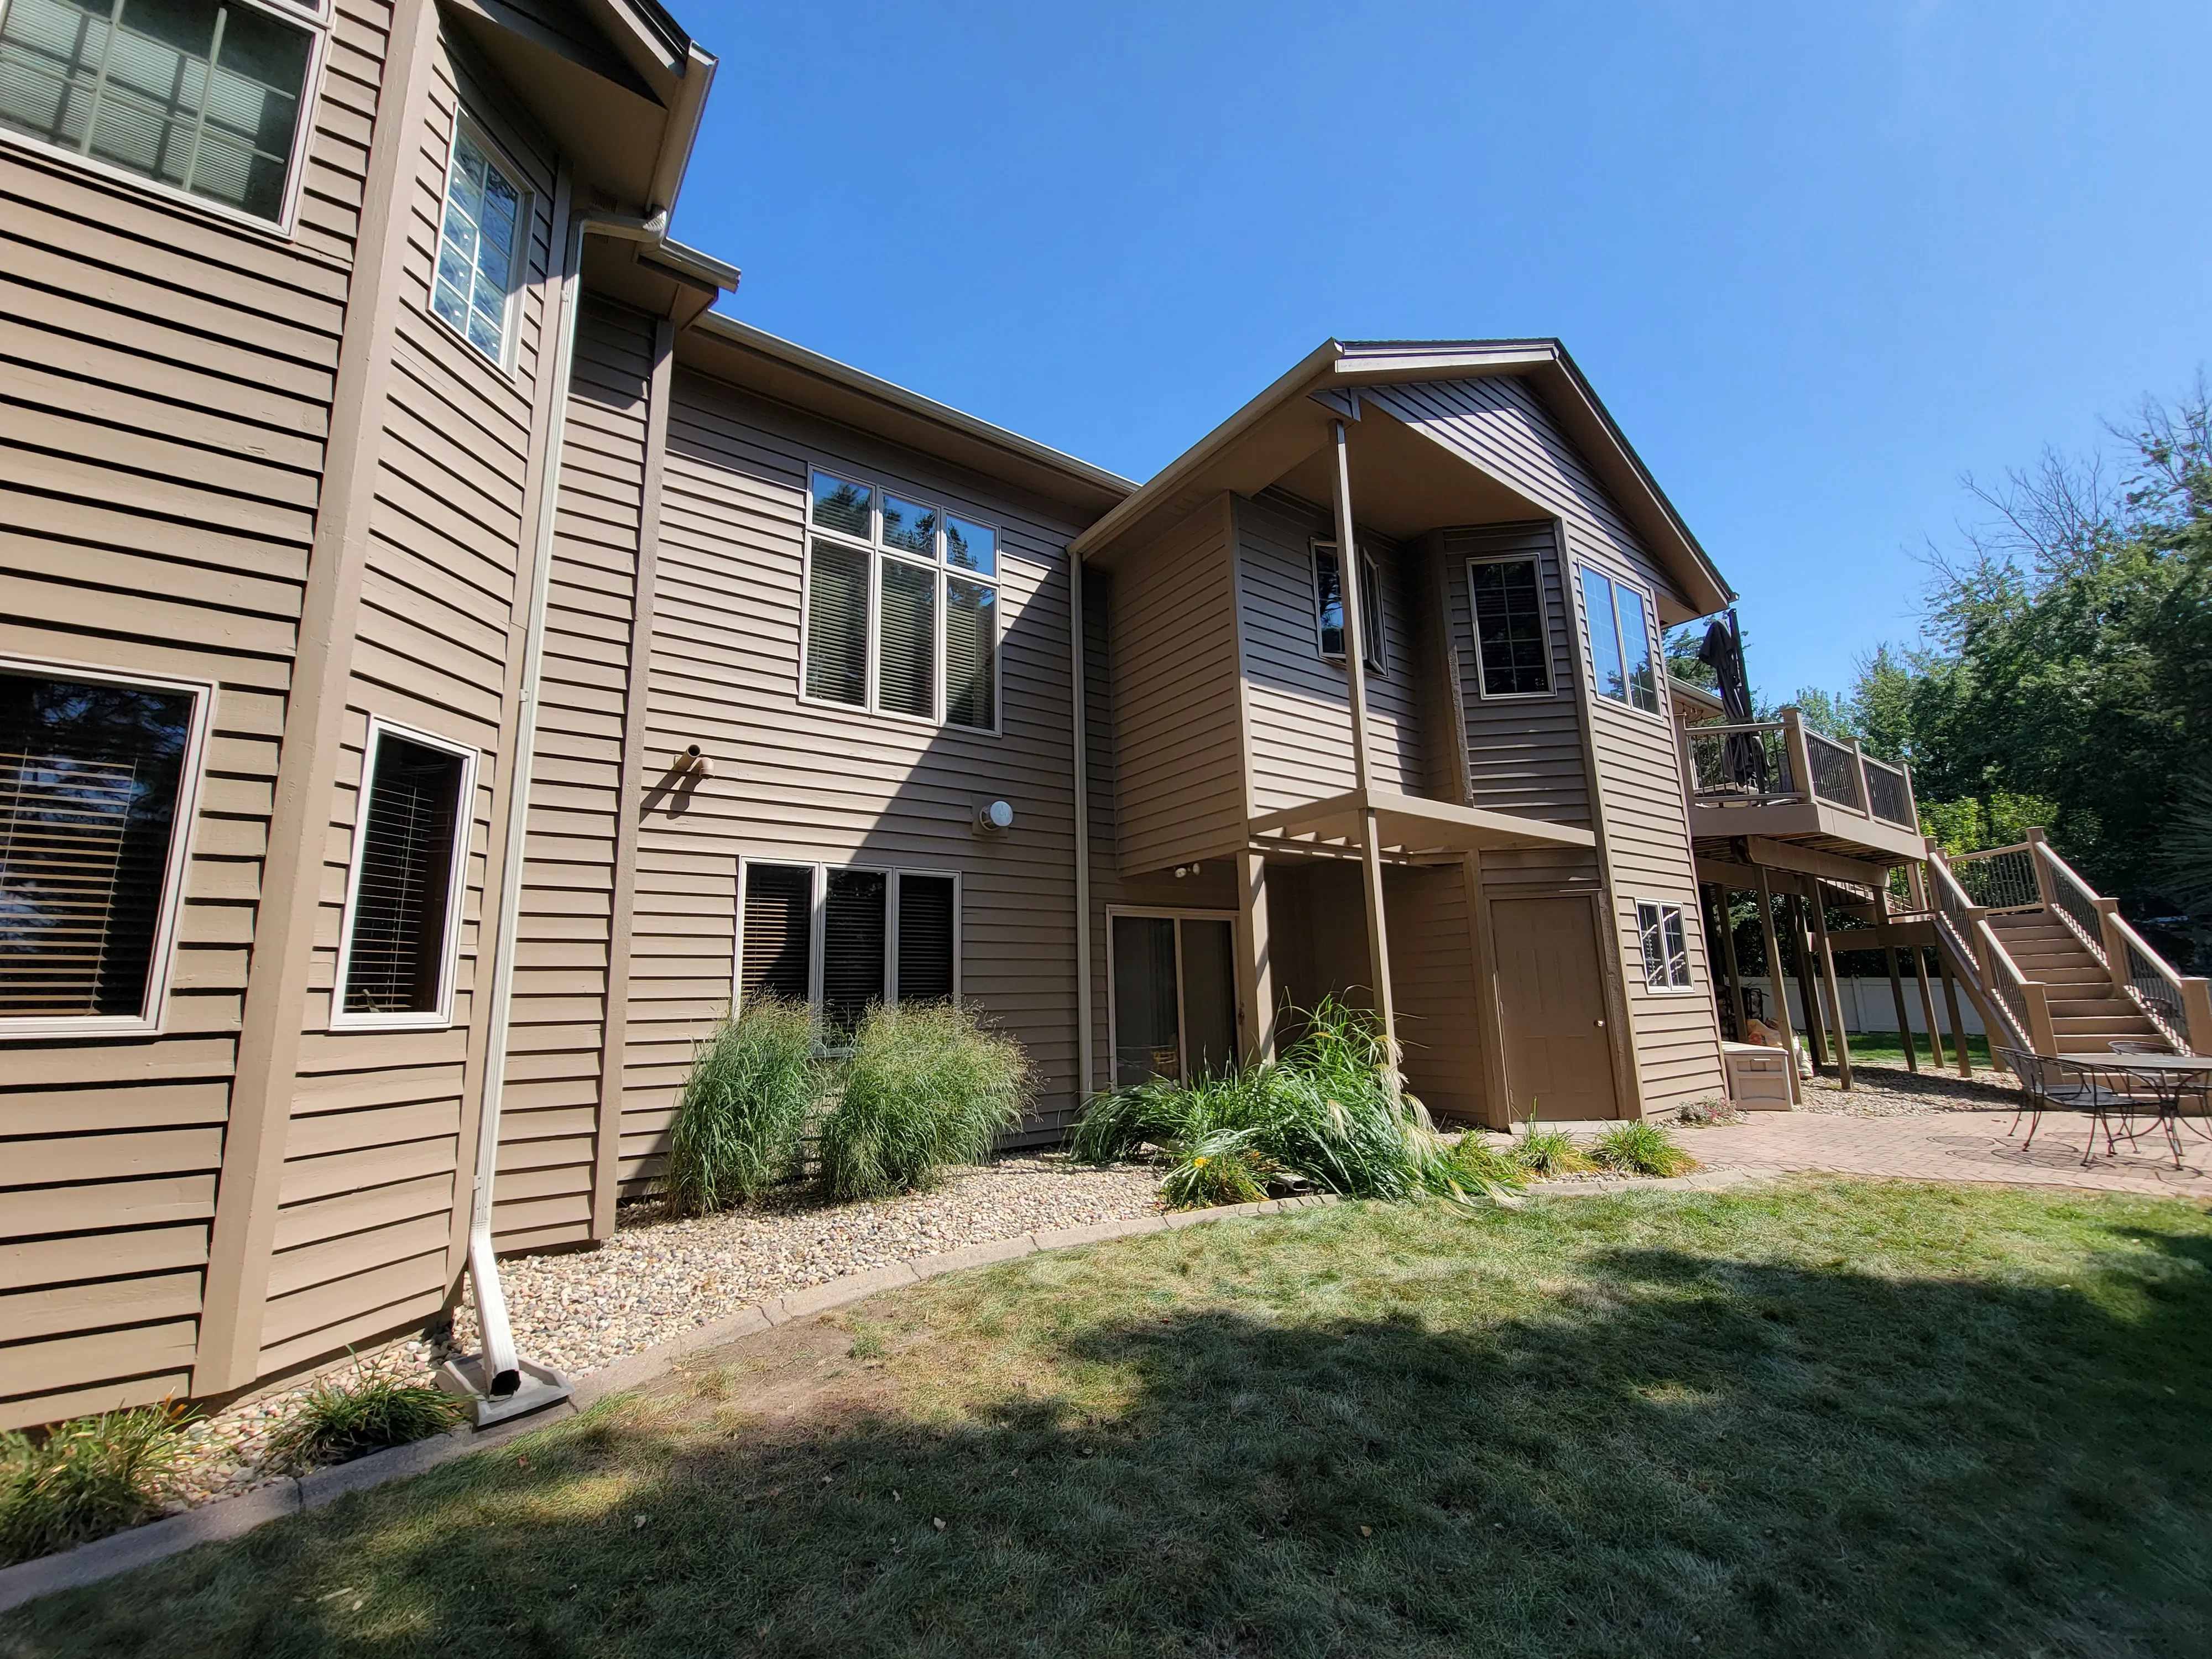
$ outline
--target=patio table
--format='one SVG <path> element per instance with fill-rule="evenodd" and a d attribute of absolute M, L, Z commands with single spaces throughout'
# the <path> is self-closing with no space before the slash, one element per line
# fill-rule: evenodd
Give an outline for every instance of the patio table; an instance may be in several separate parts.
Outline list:
<path fill-rule="evenodd" d="M 2182 1098 L 2192 1093 L 2203 1097 L 2212 1091 L 2212 1056 L 2195 1055 L 2129 1054 L 2074 1054 L 2057 1056 L 2057 1063 L 2092 1076 L 2121 1076 L 2148 1091 L 2157 1109 L 2157 1122 L 2167 1139 L 2176 1170 L 2181 1168 L 2181 1147 L 2178 1131 Z"/>

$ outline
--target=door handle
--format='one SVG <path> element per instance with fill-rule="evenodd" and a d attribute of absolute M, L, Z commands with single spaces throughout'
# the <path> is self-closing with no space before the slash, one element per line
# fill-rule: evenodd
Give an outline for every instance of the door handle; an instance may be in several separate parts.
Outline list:
<path fill-rule="evenodd" d="M 1602 1018 L 1593 1020 L 1594 1028 L 1600 1029 L 1605 1029 L 1605 1021 Z"/>

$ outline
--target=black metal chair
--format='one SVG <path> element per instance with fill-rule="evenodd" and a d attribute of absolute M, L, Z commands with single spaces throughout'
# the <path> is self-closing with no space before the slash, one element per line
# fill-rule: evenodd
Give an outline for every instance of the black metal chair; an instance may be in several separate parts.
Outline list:
<path fill-rule="evenodd" d="M 2014 1072 L 2021 1082 L 2023 1097 L 2007 1135 L 2016 1132 L 2021 1115 L 2029 1117 L 2029 1131 L 2021 1146 L 2024 1152 L 2032 1146 L 2044 1109 L 2081 1110 L 2090 1116 L 2090 1129 L 2082 1159 L 2084 1168 L 2092 1162 L 2098 1130 L 2103 1128 L 2109 1156 L 2116 1154 L 2117 1138 L 2111 1121 L 2113 1110 L 2125 1104 L 2129 1097 L 2100 1083 L 2093 1073 L 2074 1072 L 2075 1081 L 2058 1081 L 2063 1068 L 2057 1060 L 2020 1049 L 1999 1048 L 1997 1057 Z"/>

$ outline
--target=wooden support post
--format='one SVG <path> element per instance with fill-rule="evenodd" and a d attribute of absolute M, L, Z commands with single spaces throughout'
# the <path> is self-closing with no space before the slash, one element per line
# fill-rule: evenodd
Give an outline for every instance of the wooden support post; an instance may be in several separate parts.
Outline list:
<path fill-rule="evenodd" d="M 1928 1034 L 1933 1066 L 1938 1073 L 1944 1069 L 1947 1061 L 1937 1017 L 1937 1011 L 1928 972 L 1925 951 L 1916 945 L 1910 951 L 1916 975 L 1919 996 Z M 1954 1030 L 1954 1042 L 1957 1040 Z"/>
<path fill-rule="evenodd" d="M 1918 1073 L 1917 1048 L 1911 1030 L 1907 1009 L 1897 963 L 1897 951 L 1891 944 L 1888 923 L 1890 894 L 1887 880 L 1875 889 L 1876 917 L 1882 941 L 1882 952 L 1893 993 L 1893 1000 L 1905 1059 L 1910 1073 Z"/>
<path fill-rule="evenodd" d="M 1248 851 L 1239 856 L 1238 971 L 1237 975 L 1241 1058 L 1246 1063 L 1272 1060 L 1275 1054 L 1277 1012 L 1273 970 L 1271 932 L 1264 854 Z"/>
<path fill-rule="evenodd" d="M 1853 1087 L 1852 1065 L 1848 1044 L 1847 1023 L 1841 1002 L 1839 986 L 1834 966 L 1831 939 L 1825 921 L 1825 905 L 1820 898 L 1818 878 L 1810 881 L 1811 896 L 1808 899 L 1816 930 L 1818 954 L 1834 1024 L 1835 1050 L 1841 1088 L 1849 1092 Z"/>
<path fill-rule="evenodd" d="M 1955 981 L 1939 946 L 1936 952 L 1938 972 L 1943 985 L 1956 1069 L 1961 1078 L 1972 1079 L 1972 1057 L 1961 1018 Z"/>
<path fill-rule="evenodd" d="M 1776 1004 L 1775 1017 L 1788 1060 L 1786 1067 L 1793 1104 L 1802 1103 L 1802 1093 L 1798 1077 L 1793 1024 L 1790 1015 L 1773 916 L 1773 900 L 1765 866 L 1758 868 L 1758 888 L 1763 944 Z"/>
<path fill-rule="evenodd" d="M 1786 904 L 1791 953 L 1794 960 L 1800 1002 L 1812 1060 L 1816 1070 L 1828 1064 L 1824 1013 L 1816 977 L 1812 969 L 1812 951 L 1802 896 L 1792 892 Z"/>
<path fill-rule="evenodd" d="M 1717 896 L 1723 958 L 1726 972 L 1737 1040 L 1741 1041 L 1748 1026 L 1741 977 L 1732 927 L 1730 890 L 1723 884 L 1716 884 L 1715 890 Z"/>

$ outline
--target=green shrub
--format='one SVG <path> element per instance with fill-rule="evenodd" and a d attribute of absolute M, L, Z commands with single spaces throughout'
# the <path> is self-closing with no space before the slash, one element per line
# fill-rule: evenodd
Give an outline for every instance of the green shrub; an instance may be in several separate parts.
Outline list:
<path fill-rule="evenodd" d="M 1213 1178 L 1226 1184 L 1289 1174 L 1331 1193 L 1364 1198 L 1465 1197 L 1467 1189 L 1420 1102 L 1402 1091 L 1394 1097 L 1377 1022 L 1372 1014 L 1330 1000 L 1297 1017 L 1303 1032 L 1278 1060 L 1183 1084 L 1160 1079 L 1098 1096 L 1088 1103 L 1070 1140 L 1071 1153 L 1086 1162 L 1110 1162 L 1153 1146 L 1188 1163 L 1212 1136 L 1237 1135 L 1246 1156 Z M 1200 1176 L 1178 1170 L 1176 1191 L 1200 1184 Z"/>
<path fill-rule="evenodd" d="M 459 1420 L 462 1404 L 434 1386 L 368 1377 L 356 1367 L 350 1378 L 318 1382 L 310 1390 L 299 1413 L 271 1437 L 270 1458 L 279 1467 L 296 1468 L 339 1462 L 445 1432 Z"/>
<path fill-rule="evenodd" d="M 823 1069 L 816 1059 L 819 1028 L 806 1005 L 758 996 L 722 1023 L 700 1047 L 684 1086 L 672 1136 L 664 1189 L 672 1213 L 701 1215 L 754 1197 L 773 1183 L 799 1173 L 803 1138 L 810 1113 L 823 1094 Z"/>
<path fill-rule="evenodd" d="M 1541 1179 L 1589 1170 L 1593 1167 L 1589 1158 L 1571 1135 L 1562 1130 L 1538 1128 L 1532 1121 L 1516 1144 L 1510 1155 L 1523 1170 Z"/>
<path fill-rule="evenodd" d="M 1184 1147 L 1182 1157 L 1162 1182 L 1161 1192 L 1167 1203 L 1173 1208 L 1204 1208 L 1259 1201 L 1267 1198 L 1269 1180 L 1279 1172 L 1277 1167 L 1255 1147 L 1253 1130 L 1216 1130 Z"/>
<path fill-rule="evenodd" d="M 37 1440 L 20 1431 L 0 1432 L 0 1565 L 33 1559 L 79 1545 L 155 1517 L 180 1457 L 183 1415 L 164 1405 L 85 1417 L 52 1425 Z"/>
<path fill-rule="evenodd" d="M 1526 1186 L 1528 1172 L 1510 1151 L 1494 1145 L 1480 1131 L 1469 1130 L 1449 1154 L 1449 1165 L 1465 1182 L 1486 1190 L 1493 1187 L 1509 1192 L 1518 1191 Z"/>
<path fill-rule="evenodd" d="M 1698 1161 L 1663 1128 L 1644 1121 L 1623 1121 L 1607 1128 L 1595 1137 L 1589 1149 L 1589 1158 L 1601 1167 L 1620 1173 L 1666 1176 L 1681 1175 L 1699 1167 Z"/>
<path fill-rule="evenodd" d="M 971 1012 L 950 1003 L 873 1007 L 862 1020 L 838 1077 L 838 1096 L 821 1123 L 817 1156 L 823 1183 L 831 1199 L 842 1200 L 874 1198 L 930 1185 L 945 1166 L 983 1161 L 1000 1134 L 1018 1125 L 1034 1091 L 1031 1067 L 1018 1042 L 985 1027 Z"/>

